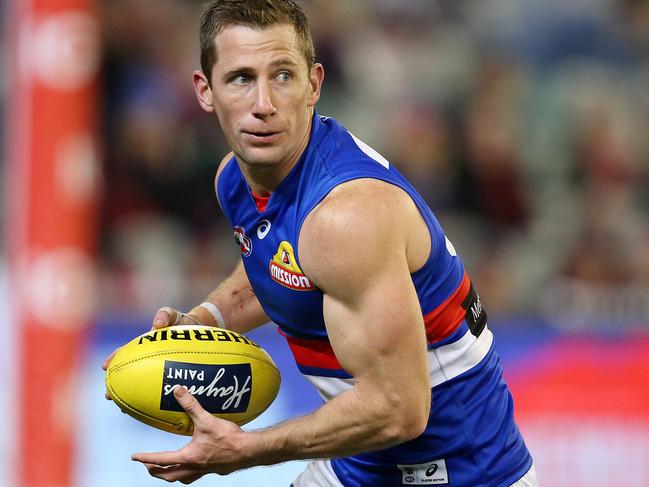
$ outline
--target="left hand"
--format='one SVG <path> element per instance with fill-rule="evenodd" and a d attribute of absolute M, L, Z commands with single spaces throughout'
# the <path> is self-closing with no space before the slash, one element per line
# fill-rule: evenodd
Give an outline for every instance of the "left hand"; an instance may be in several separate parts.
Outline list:
<path fill-rule="evenodd" d="M 190 393 L 184 387 L 176 387 L 173 392 L 177 401 L 189 415 L 194 424 L 194 431 L 192 440 L 180 450 L 169 452 L 147 453 L 136 453 L 132 455 L 132 460 L 141 462 L 146 466 L 150 475 L 170 482 L 179 481 L 185 484 L 191 483 L 209 473 L 216 473 L 220 475 L 226 475 L 232 472 L 249 466 L 244 463 L 245 457 L 240 448 L 242 436 L 246 434 L 239 426 L 229 421 L 217 418 L 208 413 Z"/>

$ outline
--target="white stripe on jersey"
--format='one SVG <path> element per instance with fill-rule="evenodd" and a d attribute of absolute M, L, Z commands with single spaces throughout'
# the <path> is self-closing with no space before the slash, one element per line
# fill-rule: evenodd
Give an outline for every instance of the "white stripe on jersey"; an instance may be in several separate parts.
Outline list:
<path fill-rule="evenodd" d="M 493 335 L 486 325 L 481 334 L 476 338 L 469 330 L 457 341 L 428 351 L 428 359 L 431 383 L 432 387 L 439 385 L 469 370 L 479 364 L 489 351 L 493 341 Z M 318 391 L 324 401 L 328 401 L 340 394 L 354 387 L 355 380 L 309 375 L 304 374 L 305 378 L 311 382 Z"/>
<path fill-rule="evenodd" d="M 367 155 L 383 166 L 387 169 L 389 169 L 390 165 L 386 158 L 384 157 L 374 149 L 359 139 L 349 132 L 350 136 L 351 136 L 358 147 Z"/>
<path fill-rule="evenodd" d="M 459 339 L 455 342 L 432 349 L 428 352 L 430 376 L 432 386 L 440 385 L 446 381 L 458 376 L 477 365 L 487 354 L 490 349 L 493 342 L 493 335 L 486 325 L 479 337 L 475 337 L 469 330 Z"/>

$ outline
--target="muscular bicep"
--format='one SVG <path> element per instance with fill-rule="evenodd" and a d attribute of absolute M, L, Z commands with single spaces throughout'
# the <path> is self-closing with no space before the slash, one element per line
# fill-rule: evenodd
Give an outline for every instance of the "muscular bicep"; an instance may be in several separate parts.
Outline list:
<path fill-rule="evenodd" d="M 372 387 L 399 387 L 404 394 L 417 390 L 414 394 L 421 394 L 422 387 L 428 382 L 425 335 L 421 311 L 410 273 L 407 255 L 409 219 L 419 218 L 408 209 L 410 204 L 398 190 L 381 192 L 382 196 L 377 196 L 373 183 L 358 182 L 332 194 L 305 222 L 300 238 L 300 257 L 304 269 L 324 293 L 324 316 L 329 337 L 337 357 L 343 367 L 354 376 L 358 384 L 367 384 Z M 371 194 L 373 204 L 371 208 L 364 203 Z M 429 388 L 424 387 L 424 396 L 429 395 Z"/>
<path fill-rule="evenodd" d="M 334 351 L 343 368 L 355 377 L 357 381 L 369 380 L 375 383 L 387 385 L 397 383 L 419 387 L 427 380 L 426 344 L 422 317 L 414 289 L 408 273 L 403 271 L 403 266 L 389 265 L 366 279 L 358 279 L 358 285 L 342 285 L 330 293 L 325 294 L 323 310 L 329 336 Z"/>

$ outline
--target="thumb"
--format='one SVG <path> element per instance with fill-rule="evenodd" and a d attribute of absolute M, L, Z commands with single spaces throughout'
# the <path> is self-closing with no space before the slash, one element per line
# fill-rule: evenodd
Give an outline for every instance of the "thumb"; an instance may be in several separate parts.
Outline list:
<path fill-rule="evenodd" d="M 153 329 L 157 329 L 175 325 L 179 322 L 180 314 L 177 310 L 169 307 L 163 307 L 158 310 L 155 315 L 153 322 Z"/>
<path fill-rule="evenodd" d="M 188 414 L 196 426 L 197 426 L 207 419 L 212 417 L 201 405 L 193 395 L 189 392 L 185 386 L 176 386 L 173 391 L 175 399 Z"/>

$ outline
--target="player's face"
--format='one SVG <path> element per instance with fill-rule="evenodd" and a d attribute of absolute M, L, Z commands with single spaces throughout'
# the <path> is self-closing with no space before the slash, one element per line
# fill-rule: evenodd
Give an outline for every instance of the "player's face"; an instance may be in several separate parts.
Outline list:
<path fill-rule="evenodd" d="M 319 97 L 322 78 L 322 66 L 309 67 L 299 48 L 298 39 L 293 27 L 287 24 L 280 24 L 263 29 L 255 29 L 243 26 L 228 26 L 216 37 L 217 59 L 212 72 L 211 99 L 222 129 L 232 149 L 241 161 L 251 166 L 267 165 L 291 166 L 295 164 L 308 143 L 313 108 Z"/>

